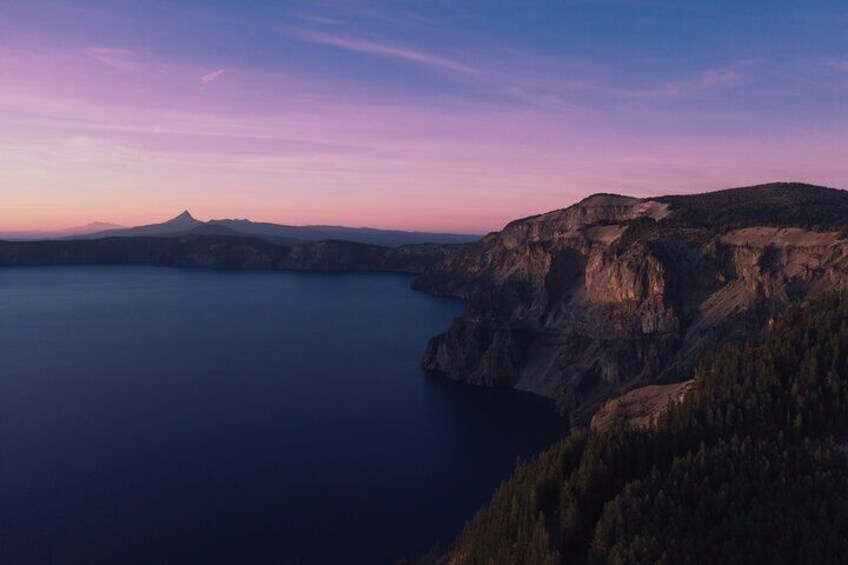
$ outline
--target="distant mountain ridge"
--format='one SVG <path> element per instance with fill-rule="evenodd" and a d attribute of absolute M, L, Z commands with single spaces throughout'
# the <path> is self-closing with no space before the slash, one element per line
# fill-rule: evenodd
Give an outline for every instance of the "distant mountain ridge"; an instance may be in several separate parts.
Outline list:
<path fill-rule="evenodd" d="M 139 237 L 152 236 L 181 235 L 204 224 L 205 223 L 197 220 L 186 210 L 177 216 L 165 222 L 134 227 L 113 229 L 91 233 L 83 234 L 85 238 L 124 237 Z"/>
<path fill-rule="evenodd" d="M 93 234 L 108 230 L 119 229 L 123 227 L 119 225 L 105 222 L 93 222 L 80 226 L 71 228 L 56 230 L 24 230 L 0 232 L 0 239 L 11 240 L 24 240 L 53 239 L 73 236 Z"/>
<path fill-rule="evenodd" d="M 400 247 L 404 245 L 425 244 L 456 244 L 473 242 L 479 239 L 478 235 L 464 234 L 438 233 L 318 225 L 298 226 L 250 221 L 246 219 L 223 219 L 204 221 L 196 220 L 188 210 L 165 222 L 128 228 L 108 229 L 101 231 L 73 234 L 67 234 L 70 239 L 96 239 L 114 237 L 177 237 L 187 235 L 219 235 L 223 236 L 261 238 L 276 244 L 294 245 L 299 243 L 332 240 L 336 240 L 388 247 Z"/>

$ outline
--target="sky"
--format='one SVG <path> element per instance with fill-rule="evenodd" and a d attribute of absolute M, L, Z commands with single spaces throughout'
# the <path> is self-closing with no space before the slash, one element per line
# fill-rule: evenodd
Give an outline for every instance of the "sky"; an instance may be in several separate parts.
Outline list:
<path fill-rule="evenodd" d="M 132 225 L 161 221 L 188 208 L 201 219 L 234 217 L 293 224 L 324 224 L 479 233 L 501 228 L 509 220 L 570 205 L 593 192 L 615 192 L 639 196 L 694 192 L 787 179 L 848 188 L 848 1 L 532 0 L 322 1 L 0 0 L 0 230 L 64 228 L 97 220 Z"/>

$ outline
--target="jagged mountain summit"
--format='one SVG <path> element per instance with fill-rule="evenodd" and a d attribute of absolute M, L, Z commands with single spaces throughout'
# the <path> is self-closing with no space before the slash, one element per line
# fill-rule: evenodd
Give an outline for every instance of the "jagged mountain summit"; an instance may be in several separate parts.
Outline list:
<path fill-rule="evenodd" d="M 188 210 L 166 222 L 130 228 L 112 229 L 81 234 L 88 238 L 131 237 L 174 237 L 188 235 L 223 235 L 235 237 L 248 237 L 264 239 L 273 243 L 287 245 L 313 241 L 337 240 L 389 247 L 417 244 L 458 244 L 472 242 L 480 238 L 476 235 L 385 230 L 370 228 L 353 228 L 341 226 L 295 226 L 251 221 L 244 219 L 221 219 L 205 222 L 195 219 Z"/>
<path fill-rule="evenodd" d="M 166 222 L 165 225 L 169 225 L 175 228 L 180 228 L 189 229 L 197 226 L 203 223 L 195 219 L 189 211 L 185 209 L 181 214 Z"/>
<path fill-rule="evenodd" d="M 761 330 L 787 305 L 830 289 L 848 287 L 848 245 L 843 228 L 848 224 L 848 191 L 795 183 L 776 183 L 695 195 L 636 198 L 606 194 L 593 195 L 568 208 L 518 220 L 447 257 L 416 282 L 419 289 L 471 299 L 468 309 L 447 332 L 431 340 L 424 357 L 424 367 L 470 383 L 520 388 L 550 397 L 576 421 L 585 421 L 603 400 L 645 384 L 673 382 L 688 374 L 701 353 L 728 340 Z"/>
<path fill-rule="evenodd" d="M 130 237 L 159 236 L 175 234 L 181 234 L 203 225 L 205 223 L 194 218 L 188 210 L 186 210 L 177 216 L 167 221 L 160 223 L 134 227 L 107 230 L 84 235 L 87 237 L 95 237 L 99 238 L 110 237 Z"/>

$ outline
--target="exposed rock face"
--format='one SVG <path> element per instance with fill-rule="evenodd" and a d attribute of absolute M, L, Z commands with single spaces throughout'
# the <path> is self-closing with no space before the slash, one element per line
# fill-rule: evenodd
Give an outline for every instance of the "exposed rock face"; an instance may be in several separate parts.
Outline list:
<path fill-rule="evenodd" d="M 782 184 L 738 189 L 748 200 L 734 198 L 731 191 L 692 196 L 640 199 L 606 195 L 593 196 L 569 208 L 517 221 L 448 257 L 416 282 L 417 288 L 471 299 L 469 307 L 449 330 L 431 341 L 424 356 L 424 367 L 470 383 L 520 388 L 551 397 L 575 420 L 584 422 L 601 401 L 640 385 L 680 381 L 706 348 L 760 329 L 789 302 L 848 284 L 848 243 L 835 228 L 848 223 L 848 192 L 816 187 Z M 733 211 L 733 223 L 721 222 L 725 209 Z M 821 202 L 821 210 L 807 206 L 808 201 Z M 713 218 L 711 226 L 692 219 Z M 792 217 L 795 225 L 782 224 Z"/>
<path fill-rule="evenodd" d="M 600 431 L 614 430 L 618 426 L 645 428 L 653 427 L 659 418 L 672 403 L 682 401 L 694 381 L 689 381 L 664 385 L 650 385 L 632 390 L 618 397 L 606 401 L 598 410 L 591 419 L 591 428 Z"/>

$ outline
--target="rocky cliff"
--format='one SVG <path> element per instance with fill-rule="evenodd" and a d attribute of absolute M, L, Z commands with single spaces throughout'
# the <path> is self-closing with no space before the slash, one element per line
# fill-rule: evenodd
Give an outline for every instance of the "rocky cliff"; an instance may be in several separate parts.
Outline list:
<path fill-rule="evenodd" d="M 692 385 L 694 380 L 683 381 L 683 382 L 661 385 L 650 385 L 634 389 L 622 395 L 606 401 L 594 414 L 590 423 L 591 429 L 602 432 L 609 431 L 620 431 L 622 427 L 632 427 L 642 429 L 655 427 L 661 417 L 673 404 L 682 402 Z"/>
<path fill-rule="evenodd" d="M 764 328 L 787 304 L 848 283 L 848 241 L 842 235 L 848 220 L 848 192 L 809 185 L 780 183 L 697 195 L 641 199 L 601 193 L 568 208 L 513 222 L 501 230 L 442 259 L 414 284 L 418 289 L 471 299 L 468 307 L 448 331 L 429 342 L 424 358 L 425 368 L 476 384 L 514 387 L 551 397 L 576 421 L 585 421 L 603 400 L 642 385 L 679 381 L 702 355 L 720 343 Z"/>

